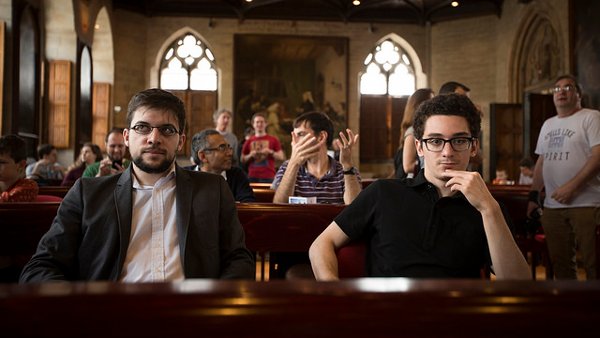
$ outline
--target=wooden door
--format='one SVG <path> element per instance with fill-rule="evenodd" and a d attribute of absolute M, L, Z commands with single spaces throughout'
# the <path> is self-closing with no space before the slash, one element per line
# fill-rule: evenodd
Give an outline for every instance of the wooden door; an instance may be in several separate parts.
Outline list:
<path fill-rule="evenodd" d="M 530 93 L 527 96 L 525 111 L 525 124 L 526 130 L 529 130 L 529 137 L 526 138 L 525 153 L 535 159 L 536 158 L 535 151 L 539 134 L 544 121 L 553 116 L 556 115 L 556 110 L 554 104 L 552 95 L 547 95 Z"/>
<path fill-rule="evenodd" d="M 360 158 L 361 162 L 372 163 L 391 161 L 398 146 L 399 142 L 400 126 L 408 97 L 394 97 L 386 95 L 361 95 L 360 122 Z"/>
<path fill-rule="evenodd" d="M 214 125 L 212 117 L 213 113 L 217 108 L 217 92 L 211 91 L 170 91 L 183 101 L 186 112 L 186 118 L 187 122 L 185 130 L 186 140 L 182 154 L 189 157 L 191 153 L 191 140 L 194 134 L 204 129 L 210 128 L 214 128 Z"/>
<path fill-rule="evenodd" d="M 48 97 L 48 142 L 59 149 L 64 149 L 69 147 L 70 124 L 71 84 L 71 62 L 64 60 L 54 60 L 49 62 Z"/>
<path fill-rule="evenodd" d="M 99 146 L 103 150 L 105 150 L 105 140 L 108 130 L 108 124 L 110 108 L 110 93 L 111 85 L 108 83 L 93 83 L 92 108 L 92 138 L 91 142 Z M 76 148 L 75 156 L 77 156 L 77 150 Z"/>
<path fill-rule="evenodd" d="M 518 181 L 519 175 L 519 163 L 523 156 L 524 150 L 524 117 L 522 105 L 518 104 L 506 104 L 492 103 L 490 109 L 491 113 L 490 126 L 491 133 L 490 144 L 490 165 L 491 169 L 490 174 L 493 179 L 495 176 L 495 171 L 498 169 L 506 170 L 509 179 Z"/>

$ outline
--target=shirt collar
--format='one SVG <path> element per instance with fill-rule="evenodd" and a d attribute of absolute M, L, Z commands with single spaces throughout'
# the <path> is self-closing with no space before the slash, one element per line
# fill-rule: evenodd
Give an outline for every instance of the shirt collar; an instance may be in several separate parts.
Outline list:
<path fill-rule="evenodd" d="M 329 163 L 329 168 L 324 177 L 327 176 L 332 175 L 335 170 L 335 169 L 337 162 L 334 158 L 328 155 Z M 304 165 L 300 167 L 301 172 L 306 175 L 310 175 L 314 177 L 310 172 L 308 172 L 307 166 L 306 162 Z"/>
<path fill-rule="evenodd" d="M 430 182 L 426 180 L 424 173 L 424 169 L 422 169 L 418 172 L 417 176 L 411 179 L 406 179 L 407 181 L 406 185 L 409 187 L 421 190 L 421 189 L 434 192 L 436 197 L 436 200 L 440 198 L 437 188 Z M 466 200 L 466 198 L 459 190 L 453 195 L 447 198 L 460 198 Z"/>
<path fill-rule="evenodd" d="M 134 171 L 132 169 L 132 175 L 133 185 L 132 185 L 134 189 L 151 189 L 154 187 L 158 187 L 164 184 L 165 183 L 170 181 L 175 178 L 176 169 L 175 161 L 173 161 L 170 168 L 168 173 L 163 177 L 162 177 L 158 180 L 154 186 L 147 186 L 141 185 L 136 176 Z"/>
<path fill-rule="evenodd" d="M 411 179 L 406 179 L 407 181 L 407 186 L 412 187 L 417 187 L 425 184 L 429 184 L 432 185 L 425 177 L 423 168 L 418 172 L 417 176 Z"/>

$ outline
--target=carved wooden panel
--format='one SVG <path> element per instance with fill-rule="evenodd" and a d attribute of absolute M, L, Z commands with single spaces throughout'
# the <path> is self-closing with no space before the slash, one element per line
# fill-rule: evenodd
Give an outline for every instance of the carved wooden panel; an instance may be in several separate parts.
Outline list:
<path fill-rule="evenodd" d="M 105 144 L 104 140 L 108 131 L 108 124 L 110 108 L 110 103 L 111 85 L 108 83 L 93 83 L 92 108 L 92 139 L 91 141 L 99 146 L 104 150 Z"/>
<path fill-rule="evenodd" d="M 491 176 L 495 178 L 495 170 L 501 169 L 506 171 L 510 180 L 518 181 L 519 175 L 519 162 L 523 157 L 524 139 L 523 134 L 524 128 L 523 124 L 524 118 L 522 105 L 518 104 L 491 104 L 491 124 L 490 128 L 491 132 Z"/>
<path fill-rule="evenodd" d="M 553 99 L 553 95 L 547 95 L 530 93 L 527 96 L 528 109 L 526 109 L 525 116 L 526 124 L 529 125 L 529 139 L 530 149 L 529 149 L 531 157 L 535 159 L 538 155 L 535 155 L 535 150 L 540 131 L 543 124 L 547 119 L 557 114 Z"/>
<path fill-rule="evenodd" d="M 360 158 L 361 162 L 380 162 L 391 161 L 398 146 L 400 127 L 407 99 L 407 97 L 393 97 L 385 95 L 361 95 L 360 122 Z"/>
<path fill-rule="evenodd" d="M 214 125 L 212 117 L 213 112 L 217 109 L 217 92 L 209 91 L 170 91 L 183 101 L 185 106 L 187 123 L 185 128 L 186 140 L 182 153 L 189 157 L 191 145 L 190 141 L 194 134 L 206 128 L 214 128 Z"/>
<path fill-rule="evenodd" d="M 69 148 L 70 121 L 70 104 L 71 100 L 70 96 L 71 78 L 71 62 L 64 60 L 55 60 L 49 62 L 49 79 L 48 102 L 48 142 L 58 148 Z"/>

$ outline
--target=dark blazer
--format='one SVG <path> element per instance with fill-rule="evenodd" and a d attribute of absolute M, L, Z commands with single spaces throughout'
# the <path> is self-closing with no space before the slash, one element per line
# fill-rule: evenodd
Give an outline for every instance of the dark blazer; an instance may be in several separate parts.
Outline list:
<path fill-rule="evenodd" d="M 132 205 L 132 176 L 131 167 L 121 174 L 98 178 L 83 178 L 77 181 L 65 197 L 49 231 L 43 236 L 34 255 L 22 271 L 20 282 L 35 282 L 51 280 L 118 280 L 124 263 L 131 233 Z M 176 166 L 177 230 L 184 276 L 188 278 L 244 278 L 253 279 L 255 268 L 252 254 L 246 249 L 243 229 L 239 222 L 234 200 L 223 178 L 217 175 L 188 171 Z"/>
<path fill-rule="evenodd" d="M 234 196 L 235 201 L 242 202 L 256 202 L 256 199 L 246 174 L 243 170 L 238 167 L 233 166 L 228 170 L 224 172 L 227 178 L 227 184 Z M 194 171 L 198 171 L 198 165 L 193 165 L 184 167 L 184 169 Z"/>

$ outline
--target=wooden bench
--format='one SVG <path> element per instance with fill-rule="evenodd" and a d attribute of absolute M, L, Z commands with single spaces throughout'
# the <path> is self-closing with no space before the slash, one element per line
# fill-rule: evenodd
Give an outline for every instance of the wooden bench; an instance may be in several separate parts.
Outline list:
<path fill-rule="evenodd" d="M 530 262 L 532 276 L 536 280 L 536 267 L 540 264 L 544 265 L 546 273 L 546 279 L 553 279 L 553 270 L 549 258 L 548 250 L 543 235 L 536 236 L 528 226 L 530 221 L 527 216 L 528 196 L 530 189 L 530 185 L 487 185 L 490 191 L 495 199 L 504 206 L 510 217 L 515 227 L 515 241 L 525 256 Z"/>
<path fill-rule="evenodd" d="M 270 189 L 271 187 L 271 183 L 250 183 L 250 187 L 254 190 L 255 189 Z"/>
<path fill-rule="evenodd" d="M 256 199 L 256 202 L 261 203 L 272 203 L 275 191 L 269 188 L 253 188 L 253 192 Z"/>
<path fill-rule="evenodd" d="M 246 233 L 246 243 L 249 249 L 259 254 L 261 258 L 261 278 L 265 277 L 265 257 L 268 252 L 306 252 L 316 237 L 332 222 L 335 217 L 344 207 L 343 205 L 304 205 L 261 203 L 237 203 L 238 215 Z M 5 203 L 0 205 L 0 256 L 11 257 L 14 265 L 20 270 L 27 262 L 36 249 L 40 239 L 48 230 L 57 212 L 60 203 Z"/>
<path fill-rule="evenodd" d="M 37 192 L 41 195 L 49 195 L 64 198 L 67 193 L 70 189 L 72 187 L 66 186 L 40 186 L 39 188 L 39 192 Z"/>
<path fill-rule="evenodd" d="M 0 203 L 0 256 L 7 258 L 10 265 L 2 268 L 19 273 L 24 266 L 35 252 L 40 239 L 48 231 L 60 205 L 60 202 L 33 202 L 31 203 Z"/>
<path fill-rule="evenodd" d="M 52 283 L 33 285 L 0 285 L 0 319 L 2 335 L 6 337 L 148 337 L 294 337 L 437 337 L 593 337 L 598 330 L 600 314 L 600 282 L 561 281 L 557 282 L 454 280 L 414 280 L 402 278 L 383 279 L 360 279 L 335 282 L 295 281 L 275 281 L 271 282 L 196 280 L 173 283 Z"/>
<path fill-rule="evenodd" d="M 314 239 L 326 228 L 343 209 L 345 205 L 334 205 L 314 204 L 306 205 L 262 203 L 239 203 L 237 206 L 239 219 L 245 231 L 246 239 L 246 244 L 249 250 L 257 253 L 260 266 L 259 280 L 265 280 L 268 266 L 265 258 L 268 253 L 277 252 L 307 252 Z"/>

